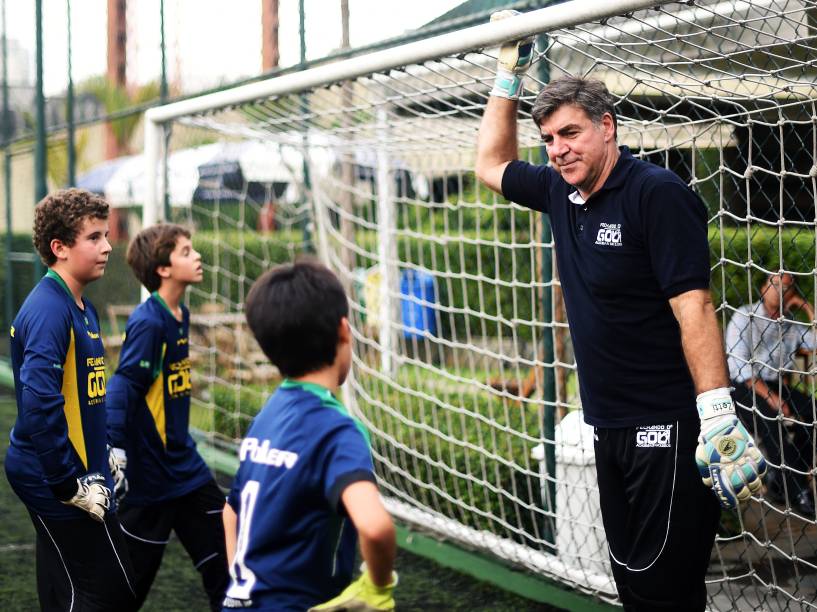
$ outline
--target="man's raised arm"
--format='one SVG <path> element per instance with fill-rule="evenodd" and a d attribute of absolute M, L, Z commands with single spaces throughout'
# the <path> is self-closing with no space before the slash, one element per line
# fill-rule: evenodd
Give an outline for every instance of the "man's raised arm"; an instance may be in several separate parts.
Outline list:
<path fill-rule="evenodd" d="M 532 61 L 534 53 L 534 46 L 532 37 L 502 44 L 498 57 L 497 74 L 480 126 L 477 148 L 476 173 L 478 179 L 494 191 L 501 194 L 502 177 L 506 166 L 511 161 L 517 159 L 517 106 L 523 77 Z M 492 14 L 491 22 L 519 15 L 518 11 L 504 10 Z"/>
<path fill-rule="evenodd" d="M 517 101 L 491 95 L 481 121 L 478 139 L 475 171 L 478 179 L 496 193 L 502 194 L 501 187 L 503 174 L 508 163 L 518 158 L 517 141 Z"/>

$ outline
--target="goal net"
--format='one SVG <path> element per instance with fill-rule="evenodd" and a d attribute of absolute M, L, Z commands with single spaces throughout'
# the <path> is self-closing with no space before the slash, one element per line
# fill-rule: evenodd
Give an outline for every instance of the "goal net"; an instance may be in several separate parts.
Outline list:
<path fill-rule="evenodd" d="M 537 91 L 549 80 L 565 73 L 601 78 L 615 97 L 619 122 L 618 139 L 638 157 L 673 170 L 697 192 L 708 207 L 713 296 L 724 331 L 736 325 L 728 351 L 735 376 L 747 369 L 786 403 L 785 413 L 768 412 L 756 387 L 740 403 L 772 463 L 776 488 L 723 516 L 707 579 L 712 609 L 789 609 L 793 606 L 817 607 L 817 551 L 814 516 L 805 511 L 814 498 L 814 333 L 815 239 L 817 2 L 813 0 L 750 0 L 667 2 L 576 0 L 494 23 L 154 109 L 146 115 L 146 148 L 149 164 L 145 222 L 165 217 L 159 193 L 174 194 L 173 156 L 192 147 L 220 146 L 220 161 L 204 170 L 191 205 L 169 200 L 168 214 L 196 226 L 194 241 L 205 256 L 206 281 L 192 290 L 195 418 L 208 446 L 232 447 L 279 379 L 274 368 L 266 364 L 242 321 L 243 300 L 251 284 L 265 268 L 312 251 L 339 275 L 349 295 L 355 357 L 342 398 L 370 430 L 380 486 L 390 511 L 403 522 L 609 601 L 616 597 L 599 513 L 591 430 L 582 423 L 577 377 L 547 218 L 494 195 L 474 180 L 475 133 L 492 84 L 498 42 L 536 33 L 537 51 L 519 109 L 520 157 L 538 164 L 547 161 L 528 111 Z M 773 283 L 795 284 L 804 304 L 779 292 L 776 310 L 762 292 L 770 275 Z"/>

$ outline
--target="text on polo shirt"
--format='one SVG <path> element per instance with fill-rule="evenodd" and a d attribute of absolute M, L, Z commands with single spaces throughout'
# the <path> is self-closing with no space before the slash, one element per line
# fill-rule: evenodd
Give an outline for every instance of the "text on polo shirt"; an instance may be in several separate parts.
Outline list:
<path fill-rule="evenodd" d="M 621 224 L 611 223 L 600 223 L 595 244 L 609 246 L 622 246 Z"/>
<path fill-rule="evenodd" d="M 270 441 L 265 439 L 259 445 L 259 439 L 248 437 L 243 440 L 240 447 L 239 457 L 240 461 L 244 461 L 249 455 L 249 460 L 255 463 L 277 467 L 285 466 L 288 469 L 292 468 L 298 459 L 298 455 L 295 453 L 270 447 Z"/>

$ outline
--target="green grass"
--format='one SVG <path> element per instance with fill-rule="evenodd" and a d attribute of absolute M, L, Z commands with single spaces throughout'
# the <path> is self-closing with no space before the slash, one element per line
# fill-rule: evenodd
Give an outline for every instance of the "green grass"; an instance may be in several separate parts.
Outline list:
<path fill-rule="evenodd" d="M 422 557 L 400 550 L 398 554 L 397 569 L 400 575 L 400 584 L 395 594 L 400 612 L 430 610 L 512 612 L 552 612 L 558 609 L 516 596 L 460 573 L 440 566 Z M 35 533 L 25 508 L 12 492 L 4 474 L 0 481 L 0 506 L 4 519 L 0 524 L 0 605 L 3 611 L 34 610 L 38 608 L 36 585 L 34 541 Z M 182 547 L 176 539 L 172 539 L 166 551 L 163 563 L 143 610 L 157 612 L 191 611 L 206 610 L 207 604 L 198 575 Z M 9 431 L 17 414 L 13 398 L 0 395 L 0 463 L 4 463 Z"/>

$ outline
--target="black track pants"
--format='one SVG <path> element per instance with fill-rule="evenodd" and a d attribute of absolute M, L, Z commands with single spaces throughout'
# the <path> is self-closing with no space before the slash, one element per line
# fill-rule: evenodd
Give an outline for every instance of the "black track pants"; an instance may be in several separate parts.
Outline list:
<path fill-rule="evenodd" d="M 107 514 L 104 524 L 87 517 L 65 520 L 46 518 L 29 511 L 37 533 L 36 546 L 37 587 L 41 610 L 45 612 L 107 612 L 113 610 L 127 612 L 136 609 L 133 573 L 121 529 L 115 514 Z"/>
<path fill-rule="evenodd" d="M 135 587 L 138 601 L 141 606 L 147 596 L 160 565 L 171 531 L 175 532 L 201 576 L 203 586 L 213 610 L 220 610 L 229 578 L 227 567 L 222 516 L 225 498 L 213 480 L 203 486 L 179 498 L 149 506 L 128 506 L 126 497 L 120 508 L 119 514 L 136 577 Z"/>
<path fill-rule="evenodd" d="M 624 608 L 629 612 L 704 612 L 706 601 L 705 577 L 720 515 L 720 506 L 714 493 L 701 482 L 694 457 L 699 431 L 698 418 L 639 427 L 595 429 L 595 451 L 602 517 L 610 552 L 613 573 Z"/>

